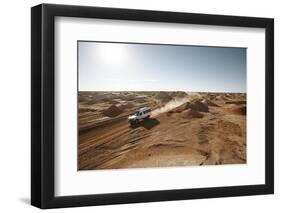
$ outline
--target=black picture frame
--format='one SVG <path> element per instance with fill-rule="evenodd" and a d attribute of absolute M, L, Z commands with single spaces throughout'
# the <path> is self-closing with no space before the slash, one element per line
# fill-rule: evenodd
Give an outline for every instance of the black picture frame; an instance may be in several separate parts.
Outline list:
<path fill-rule="evenodd" d="M 31 8 L 31 204 L 37 207 L 45 209 L 50 208 L 70 207 L 114 204 L 148 202 L 176 200 L 206 198 L 268 194 L 274 193 L 274 20 L 270 18 L 263 18 L 217 15 L 172 12 L 139 10 L 95 7 L 42 4 Z M 265 95 L 266 105 L 265 112 L 266 116 L 265 141 L 265 184 L 257 185 L 235 186 L 231 186 L 207 188 L 152 191 L 121 193 L 65 196 L 56 197 L 54 194 L 55 184 L 54 156 L 55 110 L 55 96 L 54 41 L 54 21 L 57 16 L 110 19 L 153 22 L 229 26 L 260 28 L 264 28 L 266 33 L 265 63 Z"/>

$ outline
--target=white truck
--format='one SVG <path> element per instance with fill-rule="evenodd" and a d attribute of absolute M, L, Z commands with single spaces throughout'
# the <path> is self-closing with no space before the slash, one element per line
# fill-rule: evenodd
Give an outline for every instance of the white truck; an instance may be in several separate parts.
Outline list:
<path fill-rule="evenodd" d="M 151 115 L 151 109 L 148 107 L 144 107 L 142 108 L 141 108 L 134 113 L 136 114 L 131 115 L 128 117 L 128 121 L 130 124 L 131 125 L 137 124 L 139 122 L 150 117 Z"/>

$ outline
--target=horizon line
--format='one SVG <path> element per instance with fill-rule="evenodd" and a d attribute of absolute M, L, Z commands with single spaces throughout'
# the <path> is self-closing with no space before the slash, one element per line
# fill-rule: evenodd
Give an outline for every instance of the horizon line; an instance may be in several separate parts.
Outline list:
<path fill-rule="evenodd" d="M 198 91 L 182 90 L 78 90 L 78 92 L 186 92 L 203 93 L 248 93 L 245 91 L 214 91 Z"/>

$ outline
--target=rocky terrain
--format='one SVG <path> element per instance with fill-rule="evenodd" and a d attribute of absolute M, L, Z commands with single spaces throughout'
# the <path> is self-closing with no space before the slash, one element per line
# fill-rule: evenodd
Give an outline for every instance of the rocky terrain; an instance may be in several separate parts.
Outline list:
<path fill-rule="evenodd" d="M 159 92 L 79 92 L 79 111 L 78 115 L 79 129 L 78 160 L 79 170 L 103 169 L 135 168 L 204 165 L 233 164 L 246 163 L 246 93 L 212 93 L 168 92 L 161 91 Z M 129 125 L 127 117 L 132 114 L 138 109 L 145 106 L 152 107 L 152 116 L 134 126 Z"/>

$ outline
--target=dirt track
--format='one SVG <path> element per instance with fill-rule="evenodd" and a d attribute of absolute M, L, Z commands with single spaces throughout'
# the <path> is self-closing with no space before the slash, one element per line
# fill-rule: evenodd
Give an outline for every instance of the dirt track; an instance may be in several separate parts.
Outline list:
<path fill-rule="evenodd" d="M 225 101 L 217 100 L 217 106 L 209 106 L 207 112 L 200 112 L 201 117 L 190 117 L 186 116 L 189 111 L 181 106 L 174 110 L 161 113 L 156 116 L 146 120 L 133 127 L 128 126 L 126 113 L 116 118 L 106 119 L 102 122 L 102 125 L 95 125 L 80 132 L 79 137 L 78 158 L 79 156 L 79 170 L 102 169 L 133 168 L 177 166 L 196 165 L 219 164 L 246 163 L 246 116 L 229 110 L 229 104 L 225 104 Z"/>

